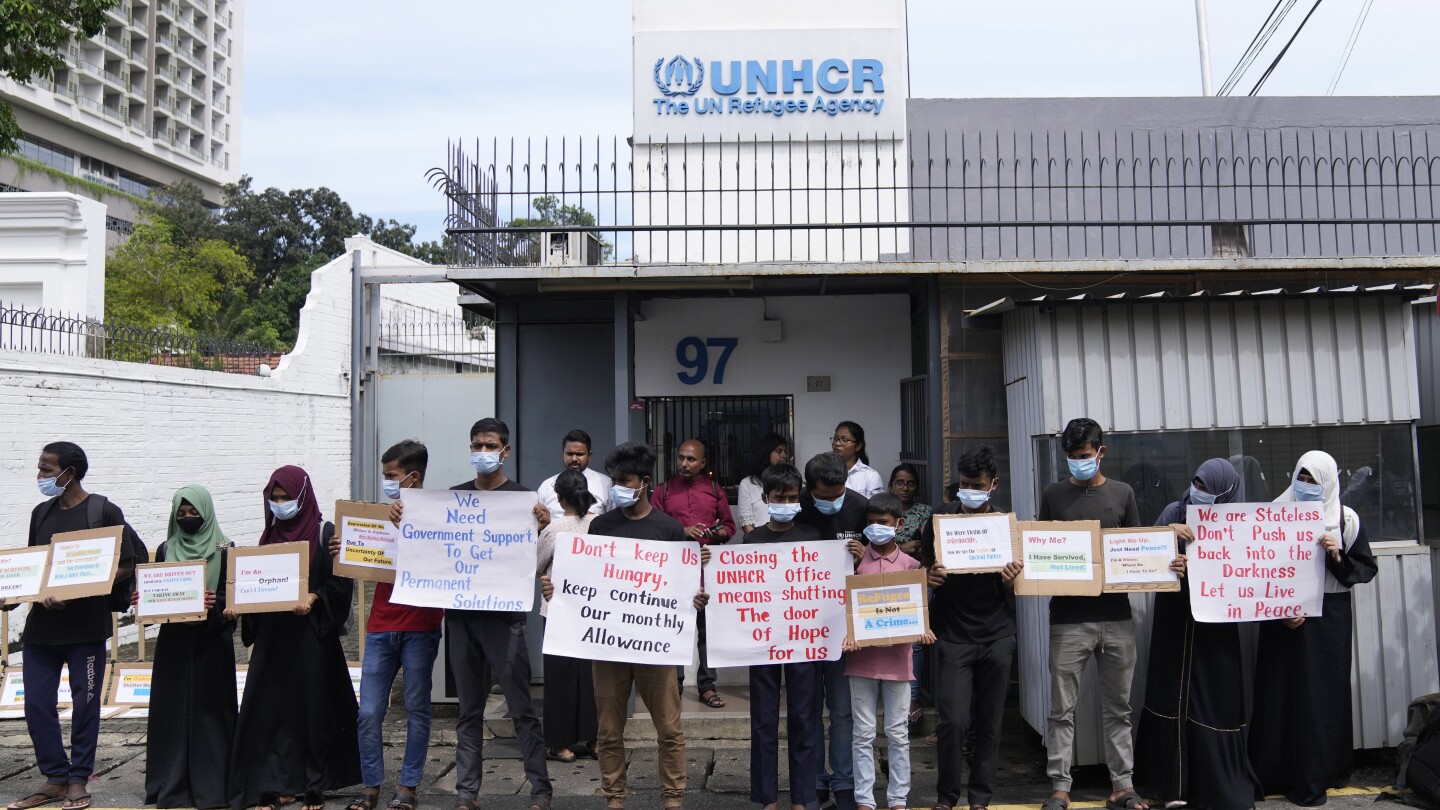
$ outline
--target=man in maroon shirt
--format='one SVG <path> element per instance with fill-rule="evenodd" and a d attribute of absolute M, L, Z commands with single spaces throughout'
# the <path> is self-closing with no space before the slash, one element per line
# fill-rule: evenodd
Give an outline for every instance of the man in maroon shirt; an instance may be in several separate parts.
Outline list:
<path fill-rule="evenodd" d="M 692 439 L 682 443 L 677 452 L 678 475 L 670 478 L 653 492 L 652 506 L 678 521 L 685 530 L 687 537 L 705 545 L 726 543 L 737 531 L 725 490 L 705 474 L 707 463 L 705 446 L 699 441 Z M 697 684 L 701 701 L 712 708 L 723 708 L 727 702 L 715 689 L 715 671 L 707 665 L 705 616 L 702 611 L 697 618 L 697 644 L 701 663 L 697 673 Z M 683 692 L 684 667 L 679 670 L 680 685 Z"/>

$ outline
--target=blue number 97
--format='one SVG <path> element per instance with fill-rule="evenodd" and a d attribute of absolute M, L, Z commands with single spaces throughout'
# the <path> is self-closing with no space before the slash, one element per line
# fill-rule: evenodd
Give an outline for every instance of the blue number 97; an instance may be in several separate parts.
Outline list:
<path fill-rule="evenodd" d="M 708 354 L 705 344 L 700 338 L 692 336 L 681 339 L 676 346 L 676 358 L 679 365 L 688 371 L 677 372 L 677 377 L 684 385 L 695 385 L 704 380 L 708 372 Z"/>

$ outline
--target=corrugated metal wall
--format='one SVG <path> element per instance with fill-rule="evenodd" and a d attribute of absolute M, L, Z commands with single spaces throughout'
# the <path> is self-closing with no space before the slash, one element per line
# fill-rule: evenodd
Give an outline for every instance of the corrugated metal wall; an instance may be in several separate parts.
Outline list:
<path fill-rule="evenodd" d="M 1440 426 L 1440 320 L 1434 299 L 1413 304 L 1415 339 L 1417 349 L 1420 410 L 1420 426 Z"/>
<path fill-rule="evenodd" d="M 1035 476 L 1034 437 L 1057 434 L 1069 419 L 1083 414 L 1097 419 L 1108 432 L 1411 422 L 1420 417 L 1415 333 L 1409 304 L 1397 296 L 1355 296 L 1274 300 L 1209 298 L 1143 302 L 1025 304 L 1004 316 L 1004 355 L 1015 512 L 1022 520 L 1035 517 L 1039 487 Z M 1436 659 L 1435 601 L 1428 546 L 1408 546 L 1382 551 L 1380 581 L 1356 590 L 1355 710 L 1357 747 L 1394 746 L 1403 732 L 1405 707 L 1413 696 L 1440 690 Z M 1018 599 L 1021 712 L 1032 727 L 1043 732 L 1049 708 L 1048 645 L 1048 598 Z M 1076 722 L 1076 764 L 1094 764 L 1104 760 L 1093 664 L 1084 679 Z M 1138 634 L 1148 641 L 1148 601 L 1133 597 Z M 1142 706 L 1147 644 L 1142 646 L 1132 704 Z"/>

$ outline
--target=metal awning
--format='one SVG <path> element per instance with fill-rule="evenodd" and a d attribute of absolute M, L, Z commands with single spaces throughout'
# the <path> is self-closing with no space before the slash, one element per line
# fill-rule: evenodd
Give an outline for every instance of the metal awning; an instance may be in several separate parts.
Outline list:
<path fill-rule="evenodd" d="M 1107 295 L 1093 295 L 1084 293 L 1068 297 L 1047 295 L 1020 299 L 1005 297 L 965 312 L 967 316 L 973 318 L 998 316 L 1023 306 L 1036 305 L 1075 305 L 1115 303 L 1129 301 L 1136 302 L 1165 300 L 1179 302 L 1189 299 L 1215 298 L 1220 299 L 1284 299 L 1361 296 L 1374 295 L 1398 295 L 1408 299 L 1417 299 L 1435 295 L 1436 284 L 1409 284 L 1390 283 L 1372 286 L 1355 285 L 1332 288 L 1317 286 L 1304 289 L 1271 288 L 1260 290 L 1234 290 L 1218 292 L 1203 289 L 1186 295 L 1175 295 L 1165 290 L 1148 293 L 1123 292 Z"/>

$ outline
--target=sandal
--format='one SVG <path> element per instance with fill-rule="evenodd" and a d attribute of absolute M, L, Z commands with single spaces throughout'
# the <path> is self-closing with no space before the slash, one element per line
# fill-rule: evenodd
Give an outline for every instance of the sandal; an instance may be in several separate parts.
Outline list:
<path fill-rule="evenodd" d="M 714 690 L 708 690 L 700 695 L 701 702 L 712 708 L 721 708 L 727 705 L 726 700 Z"/>
<path fill-rule="evenodd" d="M 1138 794 L 1132 789 L 1126 789 L 1119 797 L 1112 799 L 1107 799 L 1105 806 L 1108 810 L 1149 810 L 1148 806 Z"/>
<path fill-rule="evenodd" d="M 568 764 L 576 761 L 577 757 L 573 751 L 563 755 L 559 753 L 559 749 L 553 748 L 546 749 L 546 759 Z"/>
<path fill-rule="evenodd" d="M 283 795 L 267 792 L 260 795 L 258 802 L 255 806 L 255 810 L 279 810 L 296 802 L 296 797 L 292 795 Z"/>
<path fill-rule="evenodd" d="M 65 800 L 66 796 L 65 786 L 47 783 L 43 787 L 54 790 L 58 790 L 58 793 L 53 793 L 43 789 L 29 795 L 8 805 L 7 810 L 27 810 L 52 804 L 56 802 Z"/>
<path fill-rule="evenodd" d="M 325 798 L 322 792 L 314 791 L 307 791 L 303 796 L 303 810 L 323 810 L 325 802 Z"/>
<path fill-rule="evenodd" d="M 63 810 L 88 810 L 92 803 L 92 798 L 83 784 L 71 784 L 67 788 L 62 806 Z"/>
<path fill-rule="evenodd" d="M 1069 810 L 1070 802 L 1066 799 L 1054 796 L 1051 796 L 1042 803 L 1041 810 Z"/>
<path fill-rule="evenodd" d="M 417 796 L 413 793 L 407 794 L 398 790 L 388 805 L 389 810 L 415 810 L 418 803 Z"/>
<path fill-rule="evenodd" d="M 378 803 L 379 796 L 378 789 L 374 792 L 363 791 L 360 795 L 350 801 L 347 806 L 347 810 L 374 810 Z"/>
<path fill-rule="evenodd" d="M 478 802 L 473 798 L 459 800 L 456 805 L 456 810 L 478 810 Z"/>

